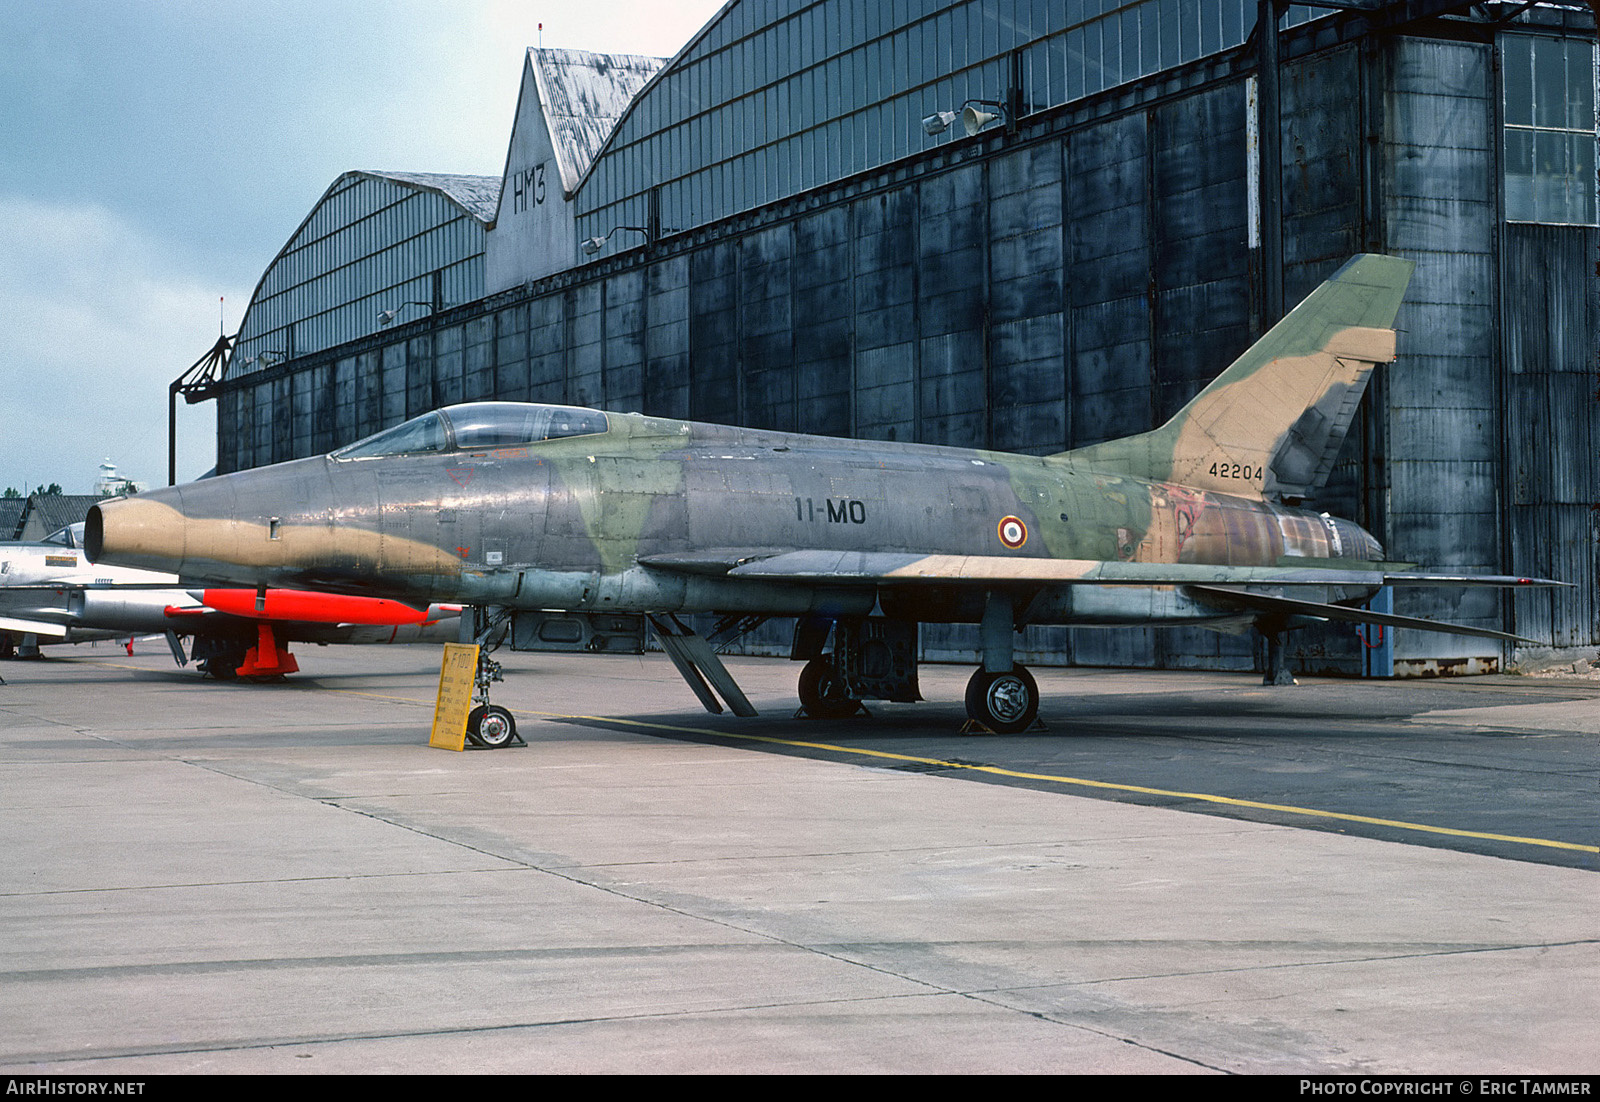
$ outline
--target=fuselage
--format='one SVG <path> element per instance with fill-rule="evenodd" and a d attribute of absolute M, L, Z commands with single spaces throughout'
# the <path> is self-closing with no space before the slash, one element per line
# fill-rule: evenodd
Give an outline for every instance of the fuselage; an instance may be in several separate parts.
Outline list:
<path fill-rule="evenodd" d="M 864 615 L 882 598 L 883 611 L 922 620 L 977 621 L 982 616 L 982 595 L 935 585 L 904 593 L 825 581 L 802 585 L 728 575 L 730 564 L 797 550 L 1261 566 L 1381 558 L 1381 547 L 1355 523 L 1245 497 L 1133 478 L 1076 464 L 1070 457 L 1047 458 L 948 447 L 835 439 L 548 406 L 484 403 L 428 414 L 330 456 L 314 457 L 135 496 L 97 506 L 88 528 L 90 553 L 96 560 L 176 572 L 187 584 L 290 586 L 399 598 L 562 610 Z M 1171 618 L 1175 597 L 1063 594 L 1034 601 L 1034 622 L 1119 623 Z M 474 417 L 490 426 L 475 436 L 449 427 Z M 542 410 L 547 430 L 526 426 Z"/>

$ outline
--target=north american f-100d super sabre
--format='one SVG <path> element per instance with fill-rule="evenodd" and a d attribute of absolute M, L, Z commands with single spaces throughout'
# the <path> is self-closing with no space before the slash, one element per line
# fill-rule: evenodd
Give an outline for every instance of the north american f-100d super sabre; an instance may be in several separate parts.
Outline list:
<path fill-rule="evenodd" d="M 754 713 L 711 649 L 678 615 L 715 612 L 733 629 L 769 616 L 797 617 L 792 656 L 804 662 L 798 694 L 811 715 L 849 715 L 863 699 L 917 700 L 917 630 L 920 623 L 976 623 L 982 661 L 965 694 L 970 717 L 995 731 L 1021 731 L 1035 719 L 1039 695 L 1031 674 L 1013 660 L 1014 632 L 1027 624 L 1114 625 L 1185 624 L 1271 633 L 1329 618 L 1511 639 L 1502 633 L 1353 608 L 1385 585 L 1517 585 L 1537 579 L 1419 574 L 1385 562 L 1379 542 L 1355 523 L 1283 503 L 1309 496 L 1327 477 L 1373 367 L 1395 359 L 1394 321 L 1413 268 L 1407 260 L 1365 254 L 1348 262 L 1160 429 L 1043 458 L 932 445 L 838 439 L 558 406 L 500 402 L 470 403 L 430 412 L 334 452 L 96 505 L 89 518 L 88 545 L 94 560 L 177 572 L 188 583 L 312 588 L 426 604 L 443 600 L 473 606 L 469 637 L 492 642 L 507 616 L 645 617 L 706 707 L 721 711 L 712 685 L 738 714 Z M 478 722 L 500 742 L 515 723 L 487 702 L 488 677 L 480 672 Z"/>

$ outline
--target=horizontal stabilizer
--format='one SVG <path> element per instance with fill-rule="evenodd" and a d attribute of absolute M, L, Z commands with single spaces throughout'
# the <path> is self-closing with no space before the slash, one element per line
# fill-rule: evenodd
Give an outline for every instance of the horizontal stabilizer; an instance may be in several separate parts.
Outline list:
<path fill-rule="evenodd" d="M 1396 627 L 1538 645 L 1538 641 L 1498 631 L 1373 611 L 1341 605 L 1279 597 L 1255 592 L 1205 586 L 1192 586 L 1186 591 L 1204 603 L 1231 610 L 1248 610 L 1270 614 L 1306 616 L 1311 618 Z"/>
<path fill-rule="evenodd" d="M 1484 587 L 1507 588 L 1532 587 L 1554 587 L 1575 588 L 1574 583 L 1547 579 L 1507 575 L 1456 575 L 1402 571 L 1384 574 L 1384 584 L 1397 587 L 1413 588 L 1422 587 Z"/>

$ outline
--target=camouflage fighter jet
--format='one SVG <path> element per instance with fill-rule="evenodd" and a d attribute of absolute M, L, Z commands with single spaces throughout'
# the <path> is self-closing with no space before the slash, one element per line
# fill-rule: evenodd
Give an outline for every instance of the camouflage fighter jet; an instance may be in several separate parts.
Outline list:
<path fill-rule="evenodd" d="M 980 624 L 981 661 L 965 696 L 970 717 L 997 732 L 1026 729 L 1039 708 L 1034 678 L 1013 660 L 1014 632 L 1027 624 L 1116 625 L 1182 624 L 1270 633 L 1326 618 L 1508 638 L 1505 634 L 1352 608 L 1385 585 L 1516 585 L 1533 579 L 1415 574 L 1385 562 L 1378 541 L 1354 523 L 1281 503 L 1313 492 L 1328 475 L 1372 368 L 1395 357 L 1394 320 L 1413 267 L 1408 261 L 1368 254 L 1349 262 L 1160 429 L 1048 457 L 762 431 L 568 407 L 499 402 L 469 403 L 425 414 L 325 456 L 294 461 L 96 505 L 87 526 L 93 560 L 176 572 L 189 583 L 291 587 L 473 606 L 463 636 L 491 643 L 497 636 L 553 634 L 604 648 L 608 623 L 644 617 L 708 709 L 721 712 L 713 686 L 739 715 L 754 712 L 709 646 L 677 616 L 716 612 L 733 629 L 772 616 L 797 617 L 792 657 L 804 661 L 798 695 L 812 716 L 850 715 L 863 699 L 917 700 L 916 637 L 920 622 Z M 514 720 L 486 699 L 494 663 L 485 664 L 469 733 L 493 745 L 514 736 Z"/>

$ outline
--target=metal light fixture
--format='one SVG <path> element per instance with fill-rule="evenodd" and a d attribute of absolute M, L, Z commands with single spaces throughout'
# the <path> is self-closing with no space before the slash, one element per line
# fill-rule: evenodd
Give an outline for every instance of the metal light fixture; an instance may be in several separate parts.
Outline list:
<path fill-rule="evenodd" d="M 650 244 L 650 234 L 644 227 L 618 225 L 613 227 L 604 235 L 586 239 L 581 242 L 581 247 L 586 255 L 595 255 L 603 249 L 609 238 L 617 232 L 623 230 L 627 230 L 640 233 L 644 238 L 644 244 Z"/>
<path fill-rule="evenodd" d="M 403 311 L 406 306 L 418 306 L 426 308 L 430 314 L 434 311 L 434 303 L 415 300 L 409 300 L 393 308 L 379 311 L 377 315 L 379 327 L 386 327 L 394 322 Z"/>
<path fill-rule="evenodd" d="M 287 360 L 287 354 L 278 350 L 264 350 L 257 354 L 244 358 L 241 363 L 246 370 L 265 370 Z"/>
<path fill-rule="evenodd" d="M 943 133 L 959 118 L 967 136 L 973 136 L 990 123 L 1006 118 L 1006 106 L 995 101 L 968 100 L 959 111 L 939 111 L 922 119 L 923 130 L 930 136 L 936 136 Z M 993 110 L 979 110 L 978 107 L 993 108 Z"/>

